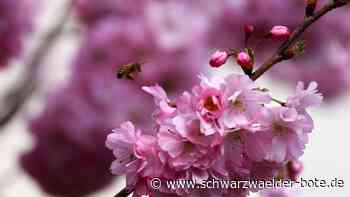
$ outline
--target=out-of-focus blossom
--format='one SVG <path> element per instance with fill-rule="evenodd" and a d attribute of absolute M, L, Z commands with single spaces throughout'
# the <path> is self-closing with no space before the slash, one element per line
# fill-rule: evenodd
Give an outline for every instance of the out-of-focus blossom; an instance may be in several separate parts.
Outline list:
<path fill-rule="evenodd" d="M 200 50 L 202 44 L 206 43 L 208 33 L 210 26 L 208 22 L 210 19 L 209 11 L 205 8 L 201 2 L 196 2 L 176 1 L 173 0 L 169 1 L 150 1 L 146 7 L 144 14 L 146 19 L 145 23 L 149 26 L 154 36 L 155 40 L 162 50 L 175 50 L 183 48 L 186 46 L 194 50 Z"/>
<path fill-rule="evenodd" d="M 112 150 L 117 159 L 112 165 L 112 172 L 118 175 L 126 175 L 128 188 L 135 188 L 135 196 L 148 195 L 160 195 L 155 193 L 185 195 L 197 195 L 197 191 L 190 188 L 177 188 L 173 190 L 164 186 L 156 191 L 150 185 L 150 180 L 157 178 L 163 181 L 183 179 L 191 181 L 195 184 L 200 184 L 204 180 L 216 179 L 221 180 L 266 180 L 278 177 L 289 179 L 289 175 L 281 177 L 278 172 L 286 168 L 286 163 L 298 159 L 302 154 L 306 144 L 308 135 L 313 129 L 313 121 L 305 109 L 321 102 L 322 98 L 316 90 L 314 82 L 305 90 L 301 83 L 298 86 L 295 96 L 290 96 L 289 101 L 293 100 L 294 105 L 290 104 L 279 107 L 268 106 L 272 99 L 269 93 L 261 91 L 258 87 L 248 76 L 232 74 L 224 78 L 218 77 L 211 79 L 201 76 L 201 83 L 193 88 L 191 92 L 184 92 L 180 97 L 171 100 L 159 85 L 142 88 L 153 96 L 156 104 L 155 128 L 150 132 L 136 129 L 132 123 L 128 122 L 123 123 L 120 128 L 115 129 L 113 133 L 108 135 L 106 143 L 108 148 Z M 246 196 L 249 190 L 230 189 L 202 191 L 214 196 Z"/>
<path fill-rule="evenodd" d="M 134 0 L 126 2 L 122 0 L 102 0 L 98 1 L 92 0 L 73 0 L 76 15 L 78 16 L 80 20 L 85 24 L 90 25 L 96 22 L 104 19 L 109 16 L 114 16 L 131 17 L 138 16 L 141 10 L 144 9 L 147 0 L 134 1 Z"/>
<path fill-rule="evenodd" d="M 108 155 L 103 147 L 105 135 L 111 125 L 106 124 L 106 119 L 88 103 L 89 102 L 76 95 L 83 92 L 72 90 L 66 90 L 53 95 L 50 99 L 46 108 L 40 116 L 31 122 L 29 127 L 35 141 L 33 149 L 22 155 L 20 161 L 23 168 L 41 187 L 44 191 L 50 194 L 69 197 L 84 196 L 106 185 L 112 180 L 112 176 L 105 172 L 112 158 Z"/>
<path fill-rule="evenodd" d="M 0 56 L 0 69 L 8 65 L 9 61 L 12 58 L 19 56 L 22 48 L 24 36 L 25 33 L 29 32 L 31 24 L 33 4 L 33 0 L 2 0 L 0 3 Z"/>
<path fill-rule="evenodd" d="M 86 34 L 78 55 L 75 59 L 74 64 L 73 73 L 78 73 L 73 77 L 90 79 L 94 77 L 99 77 L 113 74 L 118 66 L 126 64 L 135 61 L 145 62 L 142 67 L 142 73 L 136 78 L 136 83 L 141 84 L 145 84 L 158 83 L 165 87 L 170 93 L 177 92 L 184 89 L 189 85 L 193 85 L 194 81 L 202 63 L 204 52 L 202 49 L 192 51 L 194 45 L 188 45 L 188 43 L 166 50 L 162 44 L 157 41 L 160 32 L 154 31 L 145 19 L 120 19 L 110 17 L 94 25 Z M 201 44 L 198 40 L 199 45 L 194 46 L 200 48 Z M 186 27 L 176 27 L 180 29 Z M 180 76 L 181 80 L 177 80 Z"/>

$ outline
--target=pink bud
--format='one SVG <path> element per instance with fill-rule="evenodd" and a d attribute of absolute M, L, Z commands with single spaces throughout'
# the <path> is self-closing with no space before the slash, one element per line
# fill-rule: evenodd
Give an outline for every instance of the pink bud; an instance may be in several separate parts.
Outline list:
<path fill-rule="evenodd" d="M 289 38 L 290 34 L 288 27 L 284 26 L 275 26 L 271 29 L 270 33 L 271 37 L 275 39 L 282 40 Z"/>
<path fill-rule="evenodd" d="M 241 66 L 244 70 L 252 70 L 253 68 L 253 61 L 249 54 L 248 54 L 245 52 L 240 52 L 237 56 L 237 64 Z"/>
<path fill-rule="evenodd" d="M 225 64 L 229 57 L 229 54 L 227 52 L 223 51 L 216 51 L 211 57 L 210 62 L 209 62 L 212 67 L 219 67 Z"/>

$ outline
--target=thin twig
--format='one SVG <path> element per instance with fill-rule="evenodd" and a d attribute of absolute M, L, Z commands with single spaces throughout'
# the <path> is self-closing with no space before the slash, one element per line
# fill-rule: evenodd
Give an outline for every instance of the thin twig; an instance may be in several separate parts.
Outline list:
<path fill-rule="evenodd" d="M 36 86 L 38 71 L 42 62 L 46 56 L 49 50 L 50 50 L 61 33 L 69 16 L 71 6 L 69 5 L 65 12 L 62 16 L 59 21 L 45 36 L 43 40 L 25 65 L 26 67 L 24 77 L 20 79 L 17 83 L 18 85 L 12 89 L 10 91 L 5 97 L 2 105 L 4 108 L 0 110 L 0 128 L 4 127 L 8 123 L 10 122 L 15 115 L 21 108 L 24 104 L 27 99 L 31 96 Z"/>
<path fill-rule="evenodd" d="M 288 40 L 286 40 L 268 60 L 264 63 L 250 76 L 252 80 L 256 80 L 257 79 L 261 76 L 274 65 L 284 60 L 286 51 L 291 47 L 293 43 L 297 40 L 306 29 L 318 20 L 329 12 L 335 9 L 343 6 L 350 3 L 350 0 L 333 0 L 322 8 L 317 12 L 313 15 L 304 19 L 303 23 L 302 23 L 295 29 L 291 35 Z"/>

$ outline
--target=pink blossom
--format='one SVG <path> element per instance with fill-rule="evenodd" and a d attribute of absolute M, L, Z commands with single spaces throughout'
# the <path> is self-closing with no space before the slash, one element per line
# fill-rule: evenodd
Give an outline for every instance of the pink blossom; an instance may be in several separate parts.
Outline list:
<path fill-rule="evenodd" d="M 296 89 L 295 95 L 293 96 L 288 97 L 287 102 L 287 106 L 295 108 L 299 110 L 304 110 L 309 107 L 319 106 L 321 104 L 322 100 L 323 99 L 322 94 L 318 93 L 317 87 L 317 83 L 312 81 L 306 89 L 303 82 L 298 82 Z"/>
<path fill-rule="evenodd" d="M 191 2 L 171 1 L 150 1 L 145 7 L 145 13 L 146 23 L 150 26 L 150 30 L 154 33 L 154 38 L 156 42 L 161 48 L 162 50 L 169 51 L 176 50 L 185 46 L 194 50 L 192 46 L 201 43 L 207 42 L 206 38 L 207 32 L 210 27 L 208 20 L 210 20 L 208 14 L 201 7 L 201 3 L 197 2 L 195 3 Z M 191 19 L 192 23 L 187 23 L 188 19 Z"/>
<path fill-rule="evenodd" d="M 261 104 L 268 103 L 270 102 L 271 98 L 267 93 L 258 90 L 258 86 L 245 75 L 229 75 L 225 80 L 227 84 L 225 91 L 225 115 L 220 120 L 226 128 L 237 128 L 249 126 L 252 117 L 261 106 Z"/>
<path fill-rule="evenodd" d="M 127 175 L 127 183 L 129 186 L 144 185 L 136 188 L 136 193 L 145 194 L 151 190 L 150 188 L 144 188 L 147 184 L 147 179 L 157 177 L 161 177 L 162 173 L 162 170 L 164 166 L 159 153 L 159 148 L 157 140 L 154 136 L 146 135 L 142 135 L 140 131 L 136 131 L 135 128 L 131 122 L 126 122 L 121 124 L 120 129 L 114 130 L 114 133 L 108 135 L 106 143 L 107 147 L 111 149 L 116 159 L 112 164 L 111 169 L 113 173 L 118 175 L 125 174 Z"/>
<path fill-rule="evenodd" d="M 219 118 L 222 116 L 224 109 L 224 89 L 223 82 L 224 84 L 224 79 L 217 77 L 218 78 L 209 79 L 201 75 L 201 82 L 199 86 L 195 86 L 192 90 L 190 105 L 193 109 L 193 113 L 195 113 L 199 115 L 201 122 L 201 127 L 203 128 L 202 133 L 203 131 L 206 135 L 210 135 L 215 133 L 215 131 L 221 131 L 220 126 L 218 123 Z"/>
<path fill-rule="evenodd" d="M 271 140 L 269 144 L 265 144 L 268 148 L 266 159 L 270 161 L 283 162 L 281 161 L 296 159 L 302 155 L 305 145 L 308 141 L 307 133 L 309 133 L 312 129 L 311 123 L 309 121 L 304 115 L 300 114 L 293 108 L 279 107 L 274 107 L 276 108 L 263 109 L 264 122 L 262 124 L 264 128 L 271 135 Z"/>
<path fill-rule="evenodd" d="M 75 8 L 75 13 L 79 18 L 81 22 L 88 25 L 92 25 L 97 22 L 103 20 L 107 17 L 111 16 L 118 17 L 133 17 L 139 15 L 144 8 L 147 4 L 147 1 L 141 0 L 137 2 L 131 1 L 126 2 L 121 0 L 102 0 L 98 1 L 90 0 L 73 0 L 74 10 Z"/>
<path fill-rule="evenodd" d="M 171 106 L 170 101 L 166 93 L 163 89 L 163 88 L 158 85 L 154 85 L 156 86 L 148 87 L 145 86 L 141 88 L 146 92 L 150 94 L 154 97 L 154 101 L 158 108 L 153 114 L 154 118 L 158 121 L 162 121 L 163 119 L 173 115 L 172 114 L 176 111 L 175 107 Z"/>
<path fill-rule="evenodd" d="M 241 147 L 245 150 L 242 151 L 246 154 L 247 158 L 253 162 L 261 162 L 265 160 L 266 159 L 269 148 L 267 145 L 271 144 L 271 138 L 269 133 L 264 131 L 260 128 L 260 130 L 259 130 L 254 133 L 248 130 L 249 131 L 239 131 L 238 135 L 243 143 L 244 142 L 243 146 Z M 238 133 L 234 133 L 235 136 Z"/>
<path fill-rule="evenodd" d="M 223 102 L 222 97 L 223 95 L 221 90 L 220 92 L 220 89 L 199 87 L 194 91 L 196 95 L 194 96 L 199 99 L 198 100 L 193 102 L 196 102 L 196 109 L 203 118 L 203 119 L 208 121 L 217 119 L 221 116 L 223 109 Z"/>
<path fill-rule="evenodd" d="M 120 129 L 115 130 L 114 133 L 108 135 L 107 137 L 106 144 L 107 148 L 113 150 L 113 151 L 114 156 L 118 159 L 113 162 L 111 169 L 114 174 L 121 174 L 125 172 L 126 170 L 126 164 L 133 160 L 134 149 L 134 145 L 139 137 L 141 136 L 140 131 L 136 131 L 134 125 L 130 122 L 126 122 L 122 124 L 121 125 Z"/>
<path fill-rule="evenodd" d="M 158 134 L 159 142 L 160 147 L 170 155 L 171 159 L 170 158 L 169 163 L 173 168 L 180 169 L 186 169 L 192 166 L 202 169 L 207 169 L 212 166 L 219 156 L 220 147 L 218 146 L 219 142 L 218 143 L 219 135 L 207 136 L 201 134 L 200 125 L 200 121 L 198 120 L 187 119 L 181 116 L 178 116 L 173 119 L 173 126 L 168 127 L 166 126 L 161 127 Z"/>
<path fill-rule="evenodd" d="M 120 132 L 122 137 L 117 138 L 115 133 L 110 135 L 107 139 L 107 146 L 112 149 L 118 161 L 124 155 L 129 155 L 128 164 L 114 161 L 115 169 L 122 169 L 113 172 L 126 174 L 129 187 L 135 188 L 136 194 L 141 194 L 157 196 L 149 187 L 147 181 L 154 176 L 164 180 L 175 180 L 180 179 L 191 180 L 198 184 L 207 179 L 229 180 L 268 180 L 276 177 L 283 168 L 287 170 L 285 179 L 295 177 L 298 172 L 297 166 L 285 165 L 297 160 L 302 155 L 308 139 L 308 135 L 313 129 L 313 121 L 304 109 L 320 102 L 316 88 L 313 83 L 306 91 L 302 85 L 298 84 L 296 96 L 289 97 L 297 104 L 276 107 L 267 105 L 271 102 L 270 93 L 263 90 L 246 75 L 232 74 L 224 78 L 216 77 L 209 79 L 203 76 L 200 77 L 200 84 L 193 87 L 191 92 L 185 92 L 180 96 L 170 101 L 164 90 L 159 85 L 142 88 L 147 92 L 152 95 L 157 106 L 155 111 L 163 116 L 154 116 L 156 125 L 150 135 L 135 134 L 135 129 L 130 122 L 122 124 L 120 129 L 114 130 Z M 256 191 L 244 189 L 225 189 L 218 191 L 203 191 L 209 195 L 227 196 L 247 196 L 248 191 Z M 187 196 L 197 195 L 198 190 L 184 189 L 170 190 L 162 187 L 159 194 Z"/>
<path fill-rule="evenodd" d="M 223 154 L 225 165 L 228 165 L 229 169 L 230 168 L 242 167 L 243 161 L 244 160 L 243 156 L 244 146 L 241 142 L 240 140 L 241 140 L 240 136 L 237 131 L 236 133 L 231 133 L 227 135 L 224 139 L 223 144 Z"/>

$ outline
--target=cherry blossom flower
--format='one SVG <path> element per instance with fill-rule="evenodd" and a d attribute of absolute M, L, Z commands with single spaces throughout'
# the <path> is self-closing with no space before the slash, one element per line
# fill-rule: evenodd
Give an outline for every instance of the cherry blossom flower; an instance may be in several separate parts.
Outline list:
<path fill-rule="evenodd" d="M 185 92 L 177 98 L 171 100 L 159 85 L 143 87 L 143 90 L 152 95 L 156 105 L 156 114 L 162 114 L 162 116 L 154 116 L 156 124 L 152 132 L 148 132 L 147 136 L 137 134 L 133 125 L 129 122 L 124 123 L 107 137 L 107 145 L 113 152 L 117 159 L 112 165 L 112 172 L 119 175 L 126 174 L 128 182 L 128 188 L 135 188 L 136 194 L 141 194 L 153 196 L 170 195 L 193 196 L 198 195 L 198 191 L 187 188 L 179 188 L 173 191 L 163 187 L 158 190 L 152 189 L 149 185 L 150 179 L 155 177 L 164 181 L 182 179 L 191 180 L 198 185 L 204 180 L 214 179 L 223 180 L 270 180 L 281 176 L 281 171 L 288 168 L 290 172 L 281 178 L 288 179 L 297 174 L 298 169 L 290 166 L 290 162 L 295 161 L 301 156 L 308 140 L 308 135 L 313 129 L 313 121 L 305 109 L 320 103 L 322 99 L 316 88 L 316 84 L 312 82 L 306 90 L 302 83 L 298 83 L 295 95 L 289 97 L 287 103 L 280 106 L 269 105 L 272 100 L 269 92 L 264 91 L 246 75 L 232 74 L 224 78 L 220 77 L 208 78 L 200 75 L 200 84 L 193 87 L 191 92 Z M 229 196 L 246 196 L 248 191 L 257 191 L 255 190 L 224 189 L 219 191 L 208 191 L 208 195 Z M 126 154 L 128 159 L 129 164 L 120 162 Z"/>

